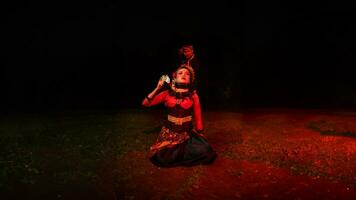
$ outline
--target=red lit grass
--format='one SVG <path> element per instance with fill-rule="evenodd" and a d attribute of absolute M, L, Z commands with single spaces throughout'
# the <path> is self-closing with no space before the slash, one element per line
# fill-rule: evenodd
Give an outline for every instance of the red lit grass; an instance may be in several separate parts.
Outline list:
<path fill-rule="evenodd" d="M 212 166 L 181 167 L 166 169 L 156 167 L 149 163 L 145 151 L 132 151 L 116 161 L 112 167 L 117 169 L 114 177 L 105 177 L 116 183 L 114 190 L 115 195 L 121 199 L 139 199 L 143 198 L 154 199 L 288 199 L 354 199 L 356 192 L 355 188 L 356 178 L 356 139 L 352 137 L 352 133 L 356 133 L 356 117 L 351 113 L 338 113 L 330 111 L 286 110 L 259 110 L 236 113 L 222 112 L 204 112 L 204 118 L 207 137 L 212 146 L 217 150 L 219 157 Z"/>

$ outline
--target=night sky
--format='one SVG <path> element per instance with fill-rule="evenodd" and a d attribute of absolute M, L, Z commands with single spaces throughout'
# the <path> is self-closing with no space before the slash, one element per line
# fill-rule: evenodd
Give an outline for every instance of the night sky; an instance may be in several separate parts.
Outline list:
<path fill-rule="evenodd" d="M 162 73 L 168 73 L 180 63 L 177 51 L 182 44 L 189 43 L 194 44 L 201 66 L 201 81 L 205 86 L 199 90 L 204 108 L 237 108 L 266 106 L 281 107 L 339 107 L 354 108 L 356 104 L 355 56 L 356 52 L 356 40 L 355 3 L 349 4 L 332 1 L 316 4 L 297 2 L 275 2 L 241 1 L 236 3 L 228 2 L 196 4 L 189 2 L 144 3 L 140 2 L 124 3 L 119 1 L 79 2 L 66 1 L 52 2 L 28 1 L 7 6 L 7 22 L 2 26 L 6 36 L 2 36 L 5 52 L 4 63 L 1 69 L 1 100 L 2 110 L 17 112 L 104 108 L 140 108 L 141 101 L 155 86 Z"/>

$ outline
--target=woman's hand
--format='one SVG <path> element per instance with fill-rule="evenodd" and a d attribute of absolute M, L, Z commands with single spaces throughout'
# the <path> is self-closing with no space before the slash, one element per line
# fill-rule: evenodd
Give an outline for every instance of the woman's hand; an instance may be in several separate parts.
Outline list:
<path fill-rule="evenodd" d="M 164 80 L 162 79 L 160 79 L 157 84 L 156 89 L 160 89 L 163 85 L 164 84 Z"/>

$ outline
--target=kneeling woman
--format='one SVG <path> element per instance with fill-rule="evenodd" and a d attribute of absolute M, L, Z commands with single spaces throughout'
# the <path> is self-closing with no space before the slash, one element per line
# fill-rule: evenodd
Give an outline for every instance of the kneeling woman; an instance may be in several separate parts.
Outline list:
<path fill-rule="evenodd" d="M 170 90 L 166 90 L 158 94 L 157 93 L 164 84 L 164 80 L 159 81 L 156 88 L 143 100 L 142 105 L 148 107 L 163 103 L 167 107 L 168 115 L 164 121 L 164 125 L 161 130 L 156 142 L 150 148 L 150 161 L 157 166 L 161 167 L 190 166 L 202 164 L 210 164 L 215 160 L 216 156 L 215 152 L 208 143 L 203 133 L 203 126 L 199 98 L 196 91 L 192 91 L 192 87 L 194 80 L 194 71 L 190 66 L 182 65 L 176 71 L 173 75 L 174 82 Z M 193 127 L 193 119 L 195 123 L 195 130 Z"/>

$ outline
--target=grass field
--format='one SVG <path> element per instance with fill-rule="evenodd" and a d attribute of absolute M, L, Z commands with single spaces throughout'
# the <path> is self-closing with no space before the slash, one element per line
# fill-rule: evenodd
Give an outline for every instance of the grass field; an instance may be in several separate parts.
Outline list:
<path fill-rule="evenodd" d="M 181 167 L 166 169 L 154 167 L 147 158 L 147 151 L 159 132 L 161 111 L 148 109 L 144 110 L 68 112 L 47 114 L 2 116 L 0 123 L 0 143 L 1 147 L 0 172 L 0 183 L 1 195 L 6 198 L 36 199 L 40 198 L 51 199 L 192 199 L 196 198 L 205 199 L 283 199 L 287 198 L 298 199 L 334 199 L 339 198 L 352 199 L 356 193 L 356 115 L 350 112 L 319 110 L 279 110 L 275 109 L 243 111 L 239 112 L 217 111 L 204 112 L 203 119 L 208 140 L 218 153 L 218 158 L 212 166 Z"/>

